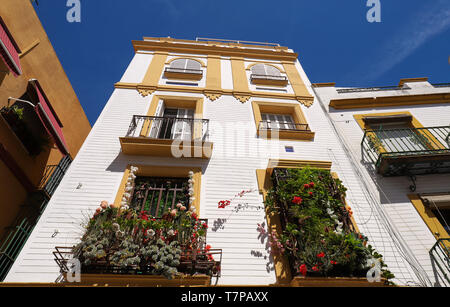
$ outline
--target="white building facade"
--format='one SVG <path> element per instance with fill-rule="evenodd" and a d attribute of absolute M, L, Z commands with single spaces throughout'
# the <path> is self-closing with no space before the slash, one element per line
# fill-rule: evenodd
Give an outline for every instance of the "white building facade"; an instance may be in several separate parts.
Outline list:
<path fill-rule="evenodd" d="M 372 88 L 351 88 L 335 87 L 334 83 L 314 84 L 313 89 L 328 115 L 349 155 L 367 186 L 373 200 L 388 217 L 391 225 L 404 240 L 403 244 L 409 249 L 410 257 L 423 269 L 422 273 L 429 286 L 449 286 L 449 273 L 448 250 L 449 244 L 450 174 L 449 146 L 450 136 L 450 84 L 430 84 L 427 78 L 401 79 L 399 86 Z"/>
<path fill-rule="evenodd" d="M 52 253 L 56 246 L 74 246 L 85 232 L 83 226 L 103 200 L 120 206 L 126 175 L 131 166 L 137 166 L 141 176 L 177 177 L 192 171 L 196 179 L 194 207 L 201 218 L 208 220 L 207 242 L 214 248 L 222 249 L 221 276 L 216 283 L 224 285 L 268 285 L 276 283 L 280 273 L 271 255 L 267 237 L 261 235 L 258 223 L 270 231 L 266 218 L 261 179 L 267 169 L 276 165 L 328 165 L 348 189 L 346 199 L 351 206 L 360 231 L 369 237 L 369 242 L 384 256 L 384 260 L 396 277 L 394 282 L 401 285 L 423 285 L 427 275 L 431 280 L 433 275 L 428 253 L 435 239 L 405 198 L 409 183 L 407 178 L 393 178 L 389 185 L 398 189 L 393 203 L 383 203 L 383 212 L 377 209 L 370 194 L 354 167 L 352 158 L 341 144 L 334 126 L 336 121 L 341 122 L 340 113 L 331 114 L 331 122 L 318 99 L 295 53 L 290 49 L 273 44 L 260 44 L 211 40 L 190 41 L 167 38 L 145 38 L 141 41 L 133 41 L 135 55 L 111 96 L 76 158 L 70 167 L 4 282 L 53 282 L 61 275 Z M 417 109 L 419 118 L 424 125 L 432 125 L 437 118 L 431 111 Z M 362 133 L 352 121 L 351 135 L 355 152 L 359 149 Z M 431 175 L 443 190 L 450 181 L 449 175 Z M 320 88 L 323 102 L 335 95 L 334 88 Z M 434 185 L 424 180 L 418 180 L 418 190 L 429 191 L 434 189 Z M 395 231 L 386 226 L 385 212 L 398 225 Z M 450 110 L 443 103 L 439 108 L 442 122 Z M 175 148 L 166 140 L 183 139 L 188 140 Z M 218 203 L 223 200 L 233 200 L 227 208 L 219 208 Z M 261 130 L 279 135 L 279 139 L 269 139 Z M 160 118 L 182 118 L 173 123 Z M 242 191 L 247 191 L 243 197 L 234 197 Z M 416 259 L 408 259 L 412 253 Z M 282 125 L 288 128 L 279 131 Z"/>

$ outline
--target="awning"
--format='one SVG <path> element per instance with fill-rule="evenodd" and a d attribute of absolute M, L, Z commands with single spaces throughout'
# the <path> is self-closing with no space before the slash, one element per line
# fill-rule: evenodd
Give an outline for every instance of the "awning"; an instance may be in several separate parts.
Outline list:
<path fill-rule="evenodd" d="M 1 17 L 0 18 L 0 57 L 2 58 L 6 65 L 13 74 L 15 76 L 21 75 L 22 71 L 19 59 L 19 53 L 21 52 L 11 35 Z"/>
<path fill-rule="evenodd" d="M 38 81 L 33 79 L 34 80 L 30 80 L 36 92 L 39 102 L 35 105 L 35 109 L 37 114 L 45 128 L 48 134 L 54 139 L 55 143 L 60 151 L 64 155 L 68 155 L 69 151 L 62 131 L 62 125 L 60 121 L 45 95 Z"/>
<path fill-rule="evenodd" d="M 431 209 L 450 209 L 450 193 L 440 193 L 438 194 L 420 194 L 420 197 L 425 205 Z"/>

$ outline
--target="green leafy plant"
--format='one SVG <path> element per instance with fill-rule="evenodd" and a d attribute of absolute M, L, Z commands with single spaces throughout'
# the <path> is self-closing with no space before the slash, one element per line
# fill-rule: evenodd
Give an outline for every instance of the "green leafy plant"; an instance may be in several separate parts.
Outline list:
<path fill-rule="evenodd" d="M 119 210 L 112 205 L 108 206 L 102 203 L 102 205 L 88 222 L 86 232 L 78 245 L 74 247 L 73 252 L 83 265 L 82 267 L 85 272 L 95 271 L 100 269 L 115 272 L 132 272 L 140 274 L 162 275 L 170 279 L 180 274 L 195 274 L 200 272 L 211 275 L 220 270 L 219 263 L 215 262 L 210 252 L 210 246 L 204 244 L 207 224 L 199 219 L 195 213 L 184 210 L 184 206 L 178 205 L 176 209 L 169 210 L 160 218 L 154 218 L 144 211 L 138 212 L 132 209 Z M 190 257 L 194 252 L 196 256 L 196 261 L 205 261 L 204 269 L 200 270 L 193 265 L 183 267 L 182 262 L 189 263 Z"/>
<path fill-rule="evenodd" d="M 332 176 L 329 171 L 305 168 L 303 169 L 291 169 L 274 171 L 274 187 L 269 191 L 265 201 L 266 206 L 270 211 L 279 213 L 281 219 L 284 226 L 281 234 L 273 233 L 269 236 L 273 252 L 285 252 L 289 259 L 294 275 L 358 277 L 366 276 L 367 271 L 371 268 L 370 259 L 381 259 L 381 255 L 375 252 L 371 246 L 366 247 L 368 238 L 357 232 L 352 220 L 352 210 L 345 202 L 346 189 L 340 180 Z M 394 277 L 392 273 L 388 271 L 383 262 L 382 267 L 382 276 L 389 280 Z"/>

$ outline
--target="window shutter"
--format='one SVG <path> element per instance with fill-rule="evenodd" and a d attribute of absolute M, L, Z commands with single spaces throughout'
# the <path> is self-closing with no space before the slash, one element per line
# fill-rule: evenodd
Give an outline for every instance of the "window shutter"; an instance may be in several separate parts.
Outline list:
<path fill-rule="evenodd" d="M 0 16 L 0 56 L 14 76 L 22 75 L 22 71 L 19 59 L 19 53 L 21 52 L 11 35 Z"/>

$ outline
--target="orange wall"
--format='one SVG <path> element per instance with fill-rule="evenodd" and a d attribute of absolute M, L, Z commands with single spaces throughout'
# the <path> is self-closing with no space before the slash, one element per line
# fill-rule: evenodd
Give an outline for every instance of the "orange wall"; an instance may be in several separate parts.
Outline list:
<path fill-rule="evenodd" d="M 90 124 L 74 91 L 38 18 L 30 0 L 1 0 L 0 15 L 5 23 L 22 52 L 20 60 L 23 74 L 16 78 L 11 73 L 5 72 L 5 65 L 0 62 L 0 108 L 7 105 L 9 97 L 19 98 L 25 93 L 29 79 L 33 78 L 38 80 L 63 125 L 62 130 L 72 158 L 74 158 L 91 129 Z M 0 142 L 13 157 L 31 182 L 37 186 L 45 170 L 46 165 L 57 164 L 62 156 L 54 144 L 52 148 L 45 150 L 37 157 L 30 157 L 9 127 L 0 115 Z M 4 198 L 4 193 L 17 195 L 8 200 L 9 208 L 19 206 L 23 200 L 25 191 L 21 185 L 12 184 L 8 189 L 0 190 L 0 194 Z M 0 170 L 0 186 L 11 182 L 11 172 L 3 166 Z M 3 205 L 0 209 L 0 216 L 3 216 Z M 0 223 L 0 227 L 5 226 Z"/>

